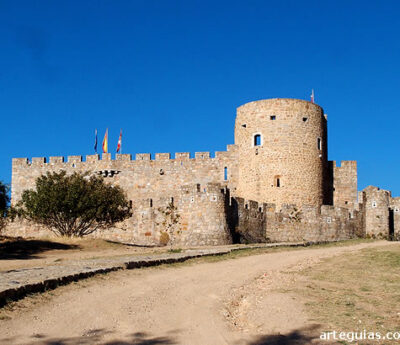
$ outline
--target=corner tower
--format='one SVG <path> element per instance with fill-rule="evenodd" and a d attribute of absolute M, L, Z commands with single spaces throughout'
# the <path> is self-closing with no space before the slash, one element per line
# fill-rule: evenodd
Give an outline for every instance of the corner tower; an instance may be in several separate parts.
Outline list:
<path fill-rule="evenodd" d="M 278 98 L 251 102 L 238 107 L 235 125 L 235 142 L 239 151 L 239 179 L 236 193 L 243 198 L 280 205 L 285 203 L 301 205 L 305 204 L 318 206 L 322 205 L 325 197 L 325 189 L 324 182 L 327 169 L 327 122 L 322 108 L 314 103 L 302 100 Z"/>

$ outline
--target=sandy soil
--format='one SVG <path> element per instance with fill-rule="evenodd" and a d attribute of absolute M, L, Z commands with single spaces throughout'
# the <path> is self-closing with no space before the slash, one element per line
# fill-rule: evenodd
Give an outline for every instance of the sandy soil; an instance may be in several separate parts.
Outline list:
<path fill-rule="evenodd" d="M 4 240 L 0 242 L 0 272 L 16 269 L 62 264 L 68 261 L 128 255 L 140 255 L 164 252 L 169 249 L 165 247 L 142 247 L 112 243 L 96 239 L 92 240 L 88 239 L 56 239 L 42 240 L 26 239 L 16 244 L 15 248 L 6 248 L 6 244 Z"/>
<path fill-rule="evenodd" d="M 41 296 L 23 301 L 25 308 L 19 307 L 8 314 L 9 320 L 0 320 L 0 344 L 7 344 L 63 345 L 82 344 L 191 344 L 195 345 L 230 344 L 318 344 L 312 337 L 318 337 L 321 327 L 308 320 L 302 301 L 290 293 L 277 292 L 276 287 L 283 289 L 293 283 L 295 275 L 285 274 L 288 270 L 299 270 L 319 262 L 321 258 L 334 256 L 346 252 L 359 250 L 363 248 L 395 245 L 382 241 L 341 247 L 311 248 L 264 254 L 210 263 L 198 263 L 194 265 L 167 266 L 156 268 L 117 272 L 60 288 Z"/>

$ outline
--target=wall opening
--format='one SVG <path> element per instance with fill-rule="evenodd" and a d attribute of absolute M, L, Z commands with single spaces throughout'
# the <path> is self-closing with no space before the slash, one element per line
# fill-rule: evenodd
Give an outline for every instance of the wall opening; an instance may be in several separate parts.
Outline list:
<path fill-rule="evenodd" d="M 270 120 L 276 120 L 276 115 L 271 115 L 270 118 Z"/>
<path fill-rule="evenodd" d="M 320 137 L 318 137 L 317 140 L 317 146 L 318 150 L 321 150 L 322 148 L 322 142 Z"/>
<path fill-rule="evenodd" d="M 274 186 L 277 187 L 281 187 L 281 177 L 278 175 L 274 177 Z"/>
<path fill-rule="evenodd" d="M 308 117 L 304 117 L 302 118 L 303 122 L 307 122 L 308 121 Z"/>
<path fill-rule="evenodd" d="M 394 240 L 394 213 L 393 209 L 389 209 L 389 240 Z"/>
<path fill-rule="evenodd" d="M 242 124 L 242 127 L 245 128 L 248 126 L 246 124 Z"/>
<path fill-rule="evenodd" d="M 254 137 L 254 146 L 261 146 L 262 142 L 261 139 L 261 135 L 259 134 L 255 134 Z"/>
<path fill-rule="evenodd" d="M 151 198 L 149 203 L 150 205 L 148 206 L 153 207 L 153 201 Z"/>
<path fill-rule="evenodd" d="M 227 181 L 228 179 L 228 168 L 226 167 L 224 167 L 224 181 Z"/>

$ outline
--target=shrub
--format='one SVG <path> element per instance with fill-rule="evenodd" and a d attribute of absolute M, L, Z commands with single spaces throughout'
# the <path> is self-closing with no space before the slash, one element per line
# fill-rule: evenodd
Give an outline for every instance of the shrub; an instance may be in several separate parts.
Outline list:
<path fill-rule="evenodd" d="M 164 246 L 165 246 L 169 243 L 170 239 L 170 237 L 167 232 L 162 231 L 160 237 L 160 244 Z"/>
<path fill-rule="evenodd" d="M 176 236 L 181 233 L 179 226 L 179 222 L 180 216 L 177 212 L 177 208 L 174 205 L 172 201 L 165 207 L 160 207 L 158 210 L 162 216 L 163 219 L 161 223 L 163 230 L 161 230 L 160 243 L 165 245 L 169 243 L 171 246 L 175 244 Z M 158 222 L 157 225 L 161 225 Z"/>
<path fill-rule="evenodd" d="M 36 180 L 36 190 L 27 190 L 23 192 L 21 201 L 15 207 L 13 214 L 43 225 L 58 235 L 70 237 L 79 237 L 87 235 L 99 229 L 105 229 L 127 218 L 131 215 L 129 204 L 121 187 L 105 184 L 103 178 L 98 176 L 91 176 L 87 173 L 75 173 L 68 176 L 64 170 L 59 173 L 54 172 L 43 175 Z"/>
<path fill-rule="evenodd" d="M 0 231 L 5 227 L 6 223 L 6 219 L 8 208 L 9 198 L 8 194 L 9 190 L 9 188 L 7 185 L 0 181 Z"/>

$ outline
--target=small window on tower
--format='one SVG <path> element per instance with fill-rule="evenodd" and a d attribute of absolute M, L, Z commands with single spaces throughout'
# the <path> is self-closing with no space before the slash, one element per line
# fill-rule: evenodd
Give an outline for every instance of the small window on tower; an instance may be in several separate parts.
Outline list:
<path fill-rule="evenodd" d="M 276 115 L 271 115 L 270 118 L 270 120 L 276 120 Z"/>
<path fill-rule="evenodd" d="M 248 126 L 246 124 L 242 124 L 242 127 L 245 128 Z"/>
<path fill-rule="evenodd" d="M 254 134 L 254 146 L 261 146 L 261 136 L 260 134 L 256 134 L 255 136 Z"/>
<path fill-rule="evenodd" d="M 228 168 L 226 167 L 224 167 L 224 181 L 227 181 L 228 179 Z"/>
<path fill-rule="evenodd" d="M 321 150 L 322 148 L 322 142 L 320 137 L 318 137 L 317 140 L 317 144 L 318 150 Z"/>
<path fill-rule="evenodd" d="M 308 121 L 308 117 L 304 117 L 302 118 L 303 122 L 307 122 Z"/>
<path fill-rule="evenodd" d="M 281 185 L 280 176 L 275 176 L 274 181 L 274 186 L 279 188 Z"/>

